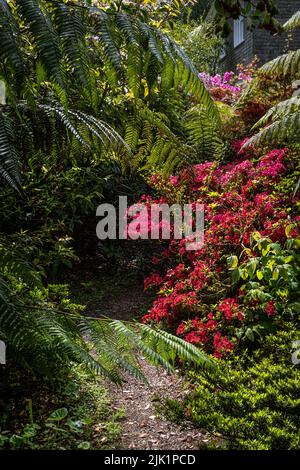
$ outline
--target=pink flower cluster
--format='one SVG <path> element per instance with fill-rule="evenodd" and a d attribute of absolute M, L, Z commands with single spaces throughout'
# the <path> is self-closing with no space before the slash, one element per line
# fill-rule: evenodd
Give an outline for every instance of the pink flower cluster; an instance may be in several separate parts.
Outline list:
<path fill-rule="evenodd" d="M 218 74 L 211 76 L 205 72 L 201 72 L 199 75 L 200 78 L 208 89 L 216 88 L 220 88 L 226 90 L 227 90 L 233 93 L 240 93 L 241 90 L 240 86 L 234 85 L 232 84 L 234 76 L 233 72 L 227 72 L 222 76 Z"/>
<path fill-rule="evenodd" d="M 252 80 L 252 77 L 242 72 L 237 76 L 231 71 L 226 71 L 223 75 L 217 74 L 212 76 L 204 72 L 199 73 L 199 77 L 205 85 L 207 89 L 211 91 L 215 99 L 227 102 L 233 102 L 239 95 L 243 87 Z"/>

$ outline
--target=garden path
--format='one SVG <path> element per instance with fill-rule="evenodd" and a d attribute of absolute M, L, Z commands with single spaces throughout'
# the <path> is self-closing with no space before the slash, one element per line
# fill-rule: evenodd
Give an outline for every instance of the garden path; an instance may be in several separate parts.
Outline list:
<path fill-rule="evenodd" d="M 210 441 L 209 435 L 188 423 L 184 422 L 178 425 L 165 419 L 158 411 L 162 398 L 169 397 L 175 399 L 183 398 L 188 391 L 184 389 L 184 381 L 177 373 L 169 374 L 163 368 L 150 365 L 143 357 L 139 358 L 141 366 L 150 386 L 142 383 L 130 375 L 126 375 L 126 381 L 122 389 L 112 386 L 112 394 L 114 398 L 114 406 L 125 410 L 122 432 L 118 448 L 123 449 L 164 450 L 186 450 L 197 449 Z M 117 294 L 106 298 L 105 306 L 110 317 L 121 319 L 128 319 L 137 314 L 136 309 L 147 305 L 148 300 L 142 290 L 142 286 L 134 285 L 129 288 L 120 290 Z"/>
<path fill-rule="evenodd" d="M 198 429 L 187 423 L 183 423 L 179 425 L 169 421 L 159 414 L 157 410 L 159 404 L 162 398 L 168 397 L 173 398 L 182 398 L 187 391 L 183 391 L 183 380 L 176 374 L 169 374 L 164 370 L 148 364 L 142 357 L 140 362 L 145 375 L 150 383 L 150 387 L 140 382 L 131 376 L 127 376 L 123 389 L 113 387 L 114 405 L 118 408 L 124 408 L 125 412 L 125 417 L 121 436 L 118 448 L 122 449 L 163 450 L 186 450 L 199 449 L 200 445 L 207 444 L 210 440 L 209 435 L 203 431 Z"/>

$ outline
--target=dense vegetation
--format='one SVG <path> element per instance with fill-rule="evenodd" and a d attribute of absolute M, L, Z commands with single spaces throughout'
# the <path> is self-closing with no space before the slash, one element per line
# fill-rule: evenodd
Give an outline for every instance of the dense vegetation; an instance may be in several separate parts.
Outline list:
<path fill-rule="evenodd" d="M 226 448 L 261 449 L 299 449 L 299 368 L 291 360 L 292 343 L 299 339 L 299 173 L 299 98 L 292 96 L 291 82 L 299 77 L 299 51 L 291 52 L 258 69 L 256 62 L 238 67 L 238 73 L 222 70 L 219 57 L 230 19 L 245 14 L 253 26 L 281 29 L 274 19 L 275 2 L 259 2 L 256 10 L 249 9 L 250 2 L 206 2 L 202 11 L 196 2 L 112 2 L 88 1 L 0 0 L 0 323 L 0 339 L 7 345 L 7 365 L 0 365 L 0 448 L 97 448 L 113 446 L 119 430 L 121 411 L 111 415 L 107 393 L 98 375 L 120 385 L 125 371 L 145 381 L 135 351 L 140 350 L 147 359 L 170 370 L 180 363 L 195 391 L 182 403 L 167 400 L 165 412 L 174 420 L 188 419 L 218 436 Z M 186 240 L 97 243 L 95 209 L 102 201 L 116 203 L 119 195 L 127 195 L 130 202 L 204 203 L 206 224 L 205 246 L 200 250 L 186 251 Z M 103 271 L 129 268 L 145 278 L 145 289 L 152 292 L 153 305 L 138 324 L 86 315 L 85 307 L 74 300 L 74 291 L 84 284 L 83 270 L 98 272 L 98 265 Z M 299 12 L 283 28 L 299 27 Z M 210 11 L 210 21 L 200 16 Z"/>

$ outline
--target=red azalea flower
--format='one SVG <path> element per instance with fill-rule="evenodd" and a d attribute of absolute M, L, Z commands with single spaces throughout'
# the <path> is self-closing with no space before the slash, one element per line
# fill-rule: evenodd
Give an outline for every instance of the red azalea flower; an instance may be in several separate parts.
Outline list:
<path fill-rule="evenodd" d="M 268 302 L 265 308 L 265 313 L 266 313 L 268 317 L 270 317 L 274 316 L 277 312 L 277 310 L 274 301 L 273 302 L 272 300 Z"/>

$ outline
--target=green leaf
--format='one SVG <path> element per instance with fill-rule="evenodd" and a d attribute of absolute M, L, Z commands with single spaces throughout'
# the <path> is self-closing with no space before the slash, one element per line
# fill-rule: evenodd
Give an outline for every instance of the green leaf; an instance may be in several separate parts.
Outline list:
<path fill-rule="evenodd" d="M 262 255 L 265 256 L 269 253 L 270 249 L 270 245 L 267 245 L 266 247 L 262 249 Z"/>
<path fill-rule="evenodd" d="M 251 278 L 252 278 L 255 273 L 257 265 L 257 259 L 255 258 L 251 259 L 247 264 L 247 266 L 248 272 Z"/>
<path fill-rule="evenodd" d="M 291 232 L 295 227 L 295 225 L 294 224 L 290 224 L 286 226 L 285 231 L 286 237 L 289 238 Z"/>
<path fill-rule="evenodd" d="M 240 270 L 238 269 L 236 269 L 232 271 L 232 279 L 234 283 L 237 283 L 239 281 L 240 277 Z"/>
<path fill-rule="evenodd" d="M 79 443 L 77 447 L 79 448 L 77 449 L 85 450 L 89 450 L 91 446 L 90 442 L 86 441 L 81 442 L 80 445 Z"/>
<path fill-rule="evenodd" d="M 247 328 L 246 333 L 245 331 L 245 336 L 251 341 L 253 342 L 254 340 L 254 336 L 253 332 L 251 328 Z"/>
<path fill-rule="evenodd" d="M 245 269 L 241 269 L 239 270 L 241 278 L 244 280 L 246 280 L 248 277 L 248 273 L 246 269 L 244 268 Z"/>
<path fill-rule="evenodd" d="M 238 257 L 234 255 L 232 256 L 227 257 L 227 264 L 230 269 L 233 269 L 237 267 L 238 265 Z"/>
<path fill-rule="evenodd" d="M 275 268 L 272 275 L 272 279 L 274 280 L 278 280 L 279 276 L 279 270 L 276 266 Z"/>
<path fill-rule="evenodd" d="M 48 420 L 55 421 L 61 421 L 67 417 L 68 413 L 68 412 L 67 408 L 60 408 L 56 410 L 49 416 Z"/>

